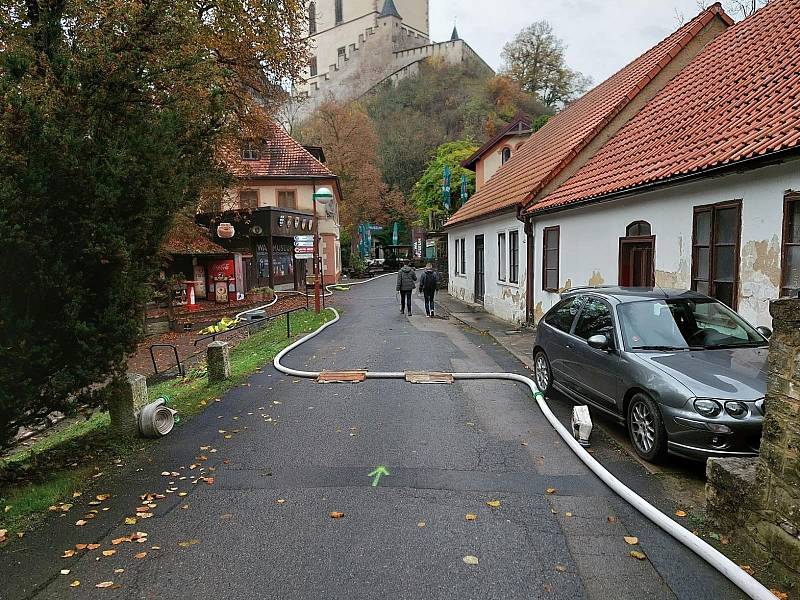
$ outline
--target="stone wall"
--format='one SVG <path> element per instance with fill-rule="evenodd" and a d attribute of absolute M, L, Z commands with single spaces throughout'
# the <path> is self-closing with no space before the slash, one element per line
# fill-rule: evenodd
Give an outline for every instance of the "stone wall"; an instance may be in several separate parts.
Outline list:
<path fill-rule="evenodd" d="M 774 330 L 770 343 L 768 366 L 768 384 L 763 431 L 758 459 L 712 459 L 708 461 L 707 505 L 709 517 L 723 529 L 732 532 L 739 541 L 748 546 L 756 558 L 771 562 L 775 570 L 790 578 L 800 578 L 800 299 L 773 300 L 770 307 Z"/>

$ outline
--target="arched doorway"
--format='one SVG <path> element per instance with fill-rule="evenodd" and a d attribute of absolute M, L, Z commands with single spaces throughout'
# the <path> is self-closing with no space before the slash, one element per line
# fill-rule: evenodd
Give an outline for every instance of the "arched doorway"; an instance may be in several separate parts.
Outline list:
<path fill-rule="evenodd" d="M 645 221 L 634 221 L 627 226 L 625 237 L 621 237 L 619 241 L 619 270 L 618 281 L 620 286 L 627 287 L 653 287 L 655 283 L 655 265 L 654 261 L 655 243 L 655 236 L 651 234 L 651 225 Z"/>

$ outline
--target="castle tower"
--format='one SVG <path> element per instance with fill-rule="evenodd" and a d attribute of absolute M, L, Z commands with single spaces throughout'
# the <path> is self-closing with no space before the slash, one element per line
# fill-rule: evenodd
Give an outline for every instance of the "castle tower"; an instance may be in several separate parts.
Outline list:
<path fill-rule="evenodd" d="M 307 73 L 307 85 L 298 86 L 297 92 L 311 92 L 330 71 L 335 71 L 366 43 L 371 34 L 377 31 L 380 19 L 399 19 L 402 23 L 401 31 L 404 36 L 420 40 L 417 45 L 428 44 L 429 26 L 428 0 L 314 0 L 309 3 L 308 12 L 308 28 L 312 55 Z"/>

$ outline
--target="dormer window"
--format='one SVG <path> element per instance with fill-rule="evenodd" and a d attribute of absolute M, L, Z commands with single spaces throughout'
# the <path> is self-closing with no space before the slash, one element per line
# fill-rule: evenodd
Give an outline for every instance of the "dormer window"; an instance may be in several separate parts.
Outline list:
<path fill-rule="evenodd" d="M 511 158 L 512 152 L 511 148 L 509 147 L 504 147 L 501 154 L 501 160 L 502 164 L 504 164 Z"/>
<path fill-rule="evenodd" d="M 260 159 L 260 152 L 256 146 L 252 142 L 248 142 L 242 147 L 241 154 L 242 160 L 247 160 L 254 161 Z"/>

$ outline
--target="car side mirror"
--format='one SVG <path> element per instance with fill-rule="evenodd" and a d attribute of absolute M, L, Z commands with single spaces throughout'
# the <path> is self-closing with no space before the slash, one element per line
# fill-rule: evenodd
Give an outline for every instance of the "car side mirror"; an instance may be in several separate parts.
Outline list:
<path fill-rule="evenodd" d="M 769 327 L 763 326 L 758 326 L 756 329 L 761 335 L 768 339 L 772 336 L 772 331 Z"/>
<path fill-rule="evenodd" d="M 603 334 L 598 334 L 592 336 L 588 338 L 587 343 L 592 348 L 599 350 L 608 350 L 611 344 L 609 339 L 607 335 Z"/>

